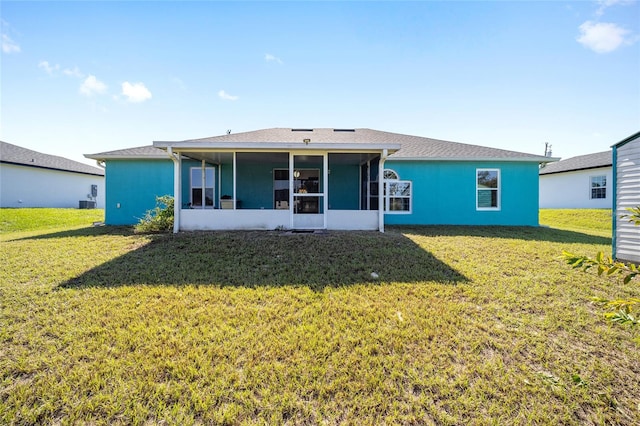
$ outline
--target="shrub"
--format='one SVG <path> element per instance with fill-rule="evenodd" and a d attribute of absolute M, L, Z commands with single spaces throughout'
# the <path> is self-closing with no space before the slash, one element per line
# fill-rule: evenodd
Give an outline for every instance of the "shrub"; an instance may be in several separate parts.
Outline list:
<path fill-rule="evenodd" d="M 140 233 L 155 232 L 164 232 L 173 230 L 174 218 L 174 198 L 170 195 L 156 196 L 156 207 L 147 211 L 144 216 L 135 227 L 135 231 Z"/>
<path fill-rule="evenodd" d="M 602 252 L 598 252 L 595 258 L 580 255 L 576 255 L 565 251 L 563 254 L 565 261 L 575 269 L 582 269 L 584 272 L 593 267 L 597 269 L 598 275 L 607 275 L 620 274 L 623 278 L 623 282 L 626 284 L 635 278 L 640 276 L 640 268 L 633 264 L 627 264 L 622 262 L 616 261 Z M 605 298 L 594 298 L 594 301 L 604 304 L 611 311 L 604 314 L 606 318 L 613 322 L 620 323 L 627 323 L 633 326 L 640 324 L 640 319 L 637 315 L 640 307 L 640 298 L 633 297 L 628 299 L 623 299 L 609 300 Z M 626 219 L 635 225 L 640 227 L 640 206 L 632 208 L 627 208 L 628 214 L 621 215 L 621 219 Z"/>

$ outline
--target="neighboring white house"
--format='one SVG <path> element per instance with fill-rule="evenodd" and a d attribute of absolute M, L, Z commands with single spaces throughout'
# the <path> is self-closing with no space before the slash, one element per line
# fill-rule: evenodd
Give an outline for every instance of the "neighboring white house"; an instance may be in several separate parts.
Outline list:
<path fill-rule="evenodd" d="M 640 131 L 613 145 L 613 160 L 614 164 L 613 175 L 614 208 L 613 231 L 613 257 L 622 260 L 640 264 L 640 228 L 621 216 L 630 213 L 625 209 L 640 206 Z"/>
<path fill-rule="evenodd" d="M 597 153 L 573 157 L 553 163 L 548 163 L 539 170 L 539 208 L 612 208 L 613 204 L 612 175 L 612 151 L 606 151 Z"/>
<path fill-rule="evenodd" d="M 105 191 L 104 180 L 104 170 L 61 157 L 42 153 L 4 142 L 0 142 L 0 207 L 5 208 L 31 207 L 72 208 L 87 207 L 96 207 L 103 208 Z"/>

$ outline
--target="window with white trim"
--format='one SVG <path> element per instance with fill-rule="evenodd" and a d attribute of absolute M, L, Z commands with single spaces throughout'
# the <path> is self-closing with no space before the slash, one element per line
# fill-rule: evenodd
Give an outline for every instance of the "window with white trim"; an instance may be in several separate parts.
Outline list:
<path fill-rule="evenodd" d="M 385 180 L 399 180 L 399 175 L 394 170 L 390 169 L 384 169 L 383 175 Z"/>
<path fill-rule="evenodd" d="M 500 169 L 476 169 L 476 210 L 500 210 Z"/>
<path fill-rule="evenodd" d="M 405 213 L 406 214 L 412 212 L 412 181 L 400 180 L 398 173 L 390 169 L 385 169 L 383 174 L 384 180 L 384 209 L 386 213 L 395 214 Z"/>
<path fill-rule="evenodd" d="M 606 199 L 606 175 L 600 176 L 594 176 L 590 177 L 590 199 Z"/>
<path fill-rule="evenodd" d="M 203 169 L 202 167 L 192 167 L 190 171 L 190 198 L 191 206 L 195 208 L 213 208 L 214 204 L 214 167 L 207 167 Z"/>

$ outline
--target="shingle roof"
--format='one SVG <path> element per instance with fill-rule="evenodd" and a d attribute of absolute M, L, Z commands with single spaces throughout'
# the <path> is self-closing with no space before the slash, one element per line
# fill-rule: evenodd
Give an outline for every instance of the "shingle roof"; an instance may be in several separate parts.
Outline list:
<path fill-rule="evenodd" d="M 539 170 L 540 175 L 568 172 L 595 168 L 608 167 L 612 167 L 612 151 L 606 151 L 573 157 L 554 163 L 549 164 Z"/>
<path fill-rule="evenodd" d="M 104 176 L 104 170 L 62 157 L 42 153 L 5 142 L 0 141 L 0 162 L 4 163 L 56 170 L 93 175 Z"/>
<path fill-rule="evenodd" d="M 349 129 L 316 128 L 311 129 L 272 128 L 261 130 L 223 135 L 205 138 L 168 142 L 160 141 L 154 142 L 154 146 L 146 146 L 84 155 L 88 158 L 99 159 L 154 158 L 167 159 L 166 151 L 155 146 L 194 146 L 203 145 L 214 146 L 218 145 L 242 147 L 243 144 L 281 144 L 305 146 L 303 139 L 311 139 L 309 148 L 321 144 L 338 144 L 392 146 L 397 150 L 388 157 L 394 160 L 494 160 L 548 162 L 558 160 L 538 155 L 428 138 L 374 130 L 365 128 Z"/>
<path fill-rule="evenodd" d="M 318 128 L 312 129 L 273 128 L 261 130 L 223 135 L 199 139 L 171 142 L 155 142 L 154 146 L 165 146 L 169 144 L 188 145 L 235 144 L 240 147 L 244 144 L 267 143 L 299 144 L 303 146 L 303 139 L 310 139 L 312 144 L 390 144 L 399 146 L 399 149 L 388 158 L 397 160 L 418 159 L 423 160 L 427 159 L 458 160 L 497 160 L 546 162 L 558 160 L 538 155 L 447 141 L 374 130 L 365 128 L 349 129 Z"/>
<path fill-rule="evenodd" d="M 168 160 L 170 159 L 167 155 L 166 151 L 155 147 L 151 145 L 143 146 L 123 149 L 92 154 L 84 154 L 84 157 L 98 160 L 111 159 L 133 159 L 137 158 L 162 159 Z"/>

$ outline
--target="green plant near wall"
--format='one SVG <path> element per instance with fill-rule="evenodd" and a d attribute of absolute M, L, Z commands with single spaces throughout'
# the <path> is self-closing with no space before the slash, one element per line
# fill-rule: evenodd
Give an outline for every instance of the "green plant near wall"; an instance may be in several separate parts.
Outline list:
<path fill-rule="evenodd" d="M 136 233 L 164 232 L 172 230 L 174 222 L 174 198 L 170 195 L 156 196 L 156 206 L 152 209 L 147 211 L 144 216 L 135 227 Z"/>
<path fill-rule="evenodd" d="M 599 276 L 606 275 L 608 276 L 616 274 L 622 276 L 623 282 L 626 284 L 640 275 L 640 268 L 633 264 L 626 264 L 622 262 L 616 261 L 602 252 L 598 252 L 595 258 L 584 256 L 580 256 L 564 251 L 563 256 L 567 263 L 575 269 L 580 269 L 586 271 L 592 268 L 596 268 Z M 593 300 L 606 306 L 610 311 L 606 313 L 604 317 L 615 323 L 628 324 L 634 326 L 638 325 L 640 321 L 638 314 L 640 306 L 640 298 L 633 297 L 626 299 L 619 299 L 611 300 L 604 298 L 594 298 Z M 627 219 L 635 225 L 640 227 L 640 206 L 633 208 L 627 208 L 630 214 L 621 215 L 621 218 Z"/>

